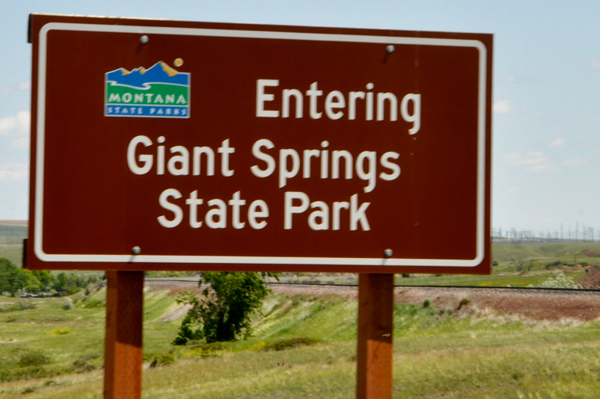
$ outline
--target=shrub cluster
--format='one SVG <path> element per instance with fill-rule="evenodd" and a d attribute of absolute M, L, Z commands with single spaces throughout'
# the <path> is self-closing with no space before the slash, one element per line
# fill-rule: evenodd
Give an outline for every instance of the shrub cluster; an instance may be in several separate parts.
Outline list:
<path fill-rule="evenodd" d="M 175 363 L 175 358 L 172 354 L 168 353 L 164 353 L 166 354 L 161 354 L 155 355 L 151 361 L 150 367 L 164 366 L 169 365 Z"/>
<path fill-rule="evenodd" d="M 263 300 L 269 291 L 265 278 L 271 274 L 265 273 L 243 272 L 205 272 L 200 276 L 199 285 L 207 287 L 202 291 L 202 299 L 189 291 L 182 291 L 176 299 L 177 304 L 187 304 L 192 306 L 183 320 L 178 335 L 173 342 L 174 345 L 186 345 L 187 341 L 205 339 L 207 343 L 230 341 L 236 340 L 240 337 L 247 338 L 251 332 L 251 316 L 260 309 Z"/>
<path fill-rule="evenodd" d="M 45 270 L 37 270 L 33 271 L 17 267 L 9 260 L 5 258 L 0 258 L 0 294 L 4 293 L 8 293 L 13 296 L 19 291 L 31 293 L 41 293 L 39 292 L 54 290 L 62 295 L 71 295 L 80 291 L 88 285 L 99 281 L 97 276 L 86 277 L 81 275 L 61 273 L 56 276 Z"/>
<path fill-rule="evenodd" d="M 41 352 L 37 351 L 29 351 L 22 354 L 19 359 L 18 364 L 19 368 L 20 367 L 43 366 L 51 363 L 53 360 Z"/>
<path fill-rule="evenodd" d="M 320 340 L 312 338 L 306 337 L 300 337 L 294 338 L 280 340 L 269 344 L 265 345 L 264 350 L 267 351 L 272 351 L 270 350 L 279 351 L 294 348 L 301 346 L 307 346 L 316 344 L 321 342 Z"/>

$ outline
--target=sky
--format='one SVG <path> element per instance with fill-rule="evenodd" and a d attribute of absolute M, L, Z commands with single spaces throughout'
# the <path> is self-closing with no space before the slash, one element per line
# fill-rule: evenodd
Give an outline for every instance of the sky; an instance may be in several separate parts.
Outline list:
<path fill-rule="evenodd" d="M 600 14 L 600 2 L 596 0 L 564 1 L 479 0 L 361 1 L 292 1 L 288 0 L 240 1 L 142 1 L 138 0 L 66 1 L 0 0 L 0 219 L 28 219 L 29 118 L 31 89 L 31 45 L 27 43 L 27 22 L 29 13 L 45 13 L 170 19 L 176 20 L 410 30 L 490 33 L 494 35 L 493 93 L 492 224 L 495 228 L 532 229 L 537 232 L 574 229 L 577 224 L 600 229 L 600 26 L 597 19 Z"/>

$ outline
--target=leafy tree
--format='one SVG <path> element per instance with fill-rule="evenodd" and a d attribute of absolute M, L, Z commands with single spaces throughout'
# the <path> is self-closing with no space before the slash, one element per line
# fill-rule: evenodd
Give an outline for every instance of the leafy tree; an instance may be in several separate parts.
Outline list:
<path fill-rule="evenodd" d="M 222 341 L 232 341 L 240 337 L 247 338 L 251 332 L 251 324 L 250 319 L 253 313 L 257 311 L 263 300 L 269 292 L 265 278 L 272 274 L 249 272 L 205 272 L 200 276 L 199 285 L 207 285 L 202 294 L 202 300 L 189 291 L 182 292 L 176 299 L 178 303 L 192 305 L 183 321 L 177 338 L 172 343 L 176 345 L 185 345 L 188 340 L 204 338 L 207 343 Z"/>
<path fill-rule="evenodd" d="M 56 280 L 56 278 L 47 270 L 36 270 L 31 272 L 33 273 L 33 274 L 43 287 L 50 287 Z"/>
<path fill-rule="evenodd" d="M 182 321 L 178 335 L 173 342 L 174 345 L 185 345 L 190 340 L 197 340 L 203 338 L 203 332 L 200 324 L 202 319 L 201 308 L 199 299 L 192 291 L 181 291 L 175 301 L 179 304 L 185 304 L 192 305 L 191 310 L 190 308 Z"/>
<path fill-rule="evenodd" d="M 57 275 L 57 277 L 55 281 L 54 280 L 53 289 L 54 289 L 59 292 L 65 291 L 67 290 L 68 280 L 66 273 L 62 272 Z"/>
<path fill-rule="evenodd" d="M 22 290 L 24 289 L 30 292 L 40 292 L 42 285 L 31 271 L 17 267 L 9 260 L 5 258 L 0 258 L 0 293 L 7 292 L 14 296 L 18 290 Z"/>
<path fill-rule="evenodd" d="M 68 275 L 62 271 L 52 282 L 52 288 L 59 292 L 65 293 L 68 295 L 74 294 L 80 291 L 88 285 L 88 284 L 97 282 L 98 278 L 94 276 L 87 278 L 85 276 L 79 275 L 72 273 Z"/>
<path fill-rule="evenodd" d="M 43 286 L 31 270 L 19 268 L 16 278 L 16 286 L 20 289 L 24 290 L 31 293 L 38 293 L 42 290 Z"/>
<path fill-rule="evenodd" d="M 54 277 L 51 273 L 45 270 L 39 270 L 33 271 L 26 269 L 19 268 L 6 258 L 0 258 L 0 294 L 6 292 L 14 296 L 20 289 L 30 293 L 36 293 L 53 288 L 59 292 L 70 294 L 74 294 L 91 283 L 98 283 L 98 279 L 95 275 L 88 278 L 81 275 L 60 273 L 58 277 Z"/>
<path fill-rule="evenodd" d="M 16 266 L 6 258 L 0 258 L 0 293 L 6 292 L 15 293 L 14 285 L 15 279 L 18 272 L 18 267 Z"/>

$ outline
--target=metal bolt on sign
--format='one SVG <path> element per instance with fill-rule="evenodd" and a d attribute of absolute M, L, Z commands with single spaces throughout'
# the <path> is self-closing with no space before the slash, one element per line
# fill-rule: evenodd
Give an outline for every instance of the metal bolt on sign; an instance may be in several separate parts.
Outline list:
<path fill-rule="evenodd" d="M 141 252 L 141 248 L 138 246 L 136 246 L 132 248 L 132 254 L 135 255 L 139 255 Z"/>
<path fill-rule="evenodd" d="M 387 258 L 391 257 L 393 255 L 393 251 L 391 249 L 388 249 L 384 250 L 384 256 Z"/>
<path fill-rule="evenodd" d="M 140 43 L 143 45 L 147 44 L 149 41 L 149 39 L 147 35 L 144 35 L 140 37 Z"/>
<path fill-rule="evenodd" d="M 390 54 L 394 52 L 395 50 L 395 46 L 393 45 L 388 45 L 386 48 L 387 53 L 391 53 Z"/>

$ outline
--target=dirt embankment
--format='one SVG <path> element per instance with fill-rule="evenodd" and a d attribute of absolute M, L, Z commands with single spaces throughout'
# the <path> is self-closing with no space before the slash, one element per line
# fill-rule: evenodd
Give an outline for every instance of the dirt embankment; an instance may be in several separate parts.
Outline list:
<path fill-rule="evenodd" d="M 396 287 L 394 299 L 396 303 L 422 304 L 428 298 L 436 309 L 450 309 L 457 310 L 462 299 L 467 299 L 469 303 L 463 309 L 476 308 L 480 310 L 488 309 L 503 315 L 516 315 L 535 320 L 558 320 L 567 318 L 587 321 L 600 318 L 600 292 L 596 293 L 583 292 L 557 293 L 553 291 L 510 291 L 498 289 L 462 289 L 407 287 Z M 357 298 L 358 289 L 351 287 L 337 287 L 275 286 L 271 289 L 277 293 L 289 295 L 303 294 L 322 295 L 342 295 L 352 298 Z"/>
<path fill-rule="evenodd" d="M 475 308 L 481 310 L 490 310 L 501 315 L 514 315 L 538 321 L 545 320 L 557 321 L 563 319 L 574 319 L 584 321 L 588 321 L 600 318 L 600 293 L 558 293 L 554 291 L 510 291 L 494 289 L 448 289 L 402 288 L 396 290 L 395 301 L 400 302 L 418 304 L 429 298 L 435 307 L 441 309 L 458 308 L 461 300 L 465 299 L 470 302 L 463 308 L 467 310 Z"/>
<path fill-rule="evenodd" d="M 452 310 L 459 315 L 476 309 L 480 311 L 490 311 L 500 315 L 515 316 L 537 321 L 557 321 L 567 319 L 583 321 L 588 321 L 600 318 L 600 292 L 583 292 L 571 291 L 563 293 L 555 291 L 488 289 L 448 288 L 396 287 L 394 299 L 396 303 L 422 304 L 426 299 L 430 300 L 432 305 L 438 309 Z M 290 296 L 299 295 L 314 295 L 318 296 L 341 295 L 356 300 L 358 296 L 358 287 L 336 286 L 272 285 L 271 289 L 276 293 Z M 181 290 L 192 290 L 199 294 L 200 290 L 195 283 L 169 282 L 146 282 L 153 289 L 171 289 L 174 296 Z M 457 312 L 460 302 L 466 299 L 468 303 Z"/>
<path fill-rule="evenodd" d="M 587 273 L 585 277 L 581 280 L 577 283 L 583 288 L 590 289 L 596 289 L 600 287 L 600 266 L 592 266 L 586 269 Z"/>

